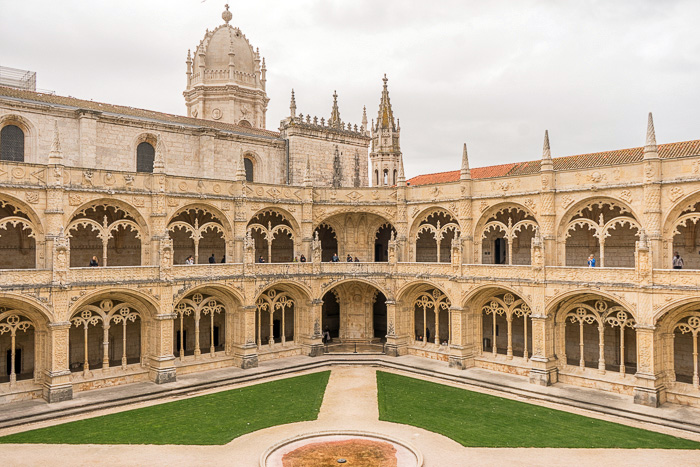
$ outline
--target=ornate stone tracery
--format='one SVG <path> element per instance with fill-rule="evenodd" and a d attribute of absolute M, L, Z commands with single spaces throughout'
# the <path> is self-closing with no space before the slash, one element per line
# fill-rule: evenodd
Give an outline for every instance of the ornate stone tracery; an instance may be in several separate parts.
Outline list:
<path fill-rule="evenodd" d="M 435 287 L 434 289 L 420 293 L 413 303 L 413 307 L 415 311 L 415 319 L 416 323 L 422 322 L 422 331 L 419 329 L 416 331 L 421 333 L 414 339 L 425 344 L 429 342 L 428 337 L 428 333 L 430 328 L 428 320 L 429 316 L 428 311 L 432 311 L 434 328 L 433 326 L 434 344 L 440 346 L 446 341 L 448 345 L 451 340 L 450 332 L 451 326 L 450 318 L 449 314 L 450 302 L 446 295 Z M 447 329 L 447 340 L 440 330 L 440 318 L 441 312 L 445 312 L 448 316 Z"/>
<path fill-rule="evenodd" d="M 292 330 L 291 339 L 295 339 L 294 326 L 294 321 L 295 301 L 287 292 L 270 289 L 261 295 L 256 302 L 257 316 L 257 333 L 256 340 L 258 349 L 262 348 L 264 327 L 263 322 L 266 317 L 269 328 L 269 332 L 267 336 L 269 346 L 272 347 L 275 343 L 275 315 L 279 316 L 279 340 L 282 347 L 287 343 L 287 330 L 289 329 L 288 316 L 288 311 L 292 312 L 291 326 Z"/>
<path fill-rule="evenodd" d="M 483 315 L 492 317 L 490 342 L 491 352 L 495 358 L 498 353 L 498 347 L 497 316 L 501 316 L 505 318 L 507 323 L 507 338 L 506 355 L 509 359 L 513 357 L 513 317 L 523 318 L 523 340 L 522 345 L 523 351 L 522 355 L 525 360 L 529 359 L 528 340 L 532 338 L 528 330 L 528 320 L 533 311 L 522 298 L 516 296 L 509 292 L 505 293 L 491 297 L 481 308 Z M 486 351 L 489 346 L 486 345 L 486 328 L 484 334 L 483 351 Z"/>
<path fill-rule="evenodd" d="M 34 323 L 28 318 L 16 310 L 0 309 L 0 335 L 9 334 L 11 340 L 9 348 L 9 368 L 6 369 L 9 376 L 9 383 L 11 388 L 17 381 L 16 366 L 17 337 L 18 331 L 26 334 L 29 329 L 35 327 Z"/>

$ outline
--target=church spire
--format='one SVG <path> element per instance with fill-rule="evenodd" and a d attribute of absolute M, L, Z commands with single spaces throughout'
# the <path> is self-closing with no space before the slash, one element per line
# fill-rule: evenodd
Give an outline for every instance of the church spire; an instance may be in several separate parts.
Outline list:
<path fill-rule="evenodd" d="M 396 130 L 393 113 L 390 101 L 387 82 L 389 81 L 385 73 L 383 79 L 383 89 L 380 103 L 376 130 L 383 129 L 389 129 Z"/>
<path fill-rule="evenodd" d="M 368 131 L 368 122 L 366 110 L 366 106 L 363 106 L 363 112 L 361 124 L 361 130 L 363 134 Z"/>
<path fill-rule="evenodd" d="M 399 156 L 399 169 L 397 183 L 398 186 L 406 186 L 406 181 L 404 167 L 403 160 L 402 156 Z"/>
<path fill-rule="evenodd" d="M 471 178 L 470 170 L 468 160 L 467 146 L 465 142 L 463 146 L 462 162 L 460 174 L 460 180 L 470 180 Z"/>
<path fill-rule="evenodd" d="M 336 91 L 334 91 L 333 98 L 333 105 L 330 118 L 328 122 L 329 126 L 334 127 L 340 127 L 341 123 L 340 115 L 338 105 L 337 98 L 338 96 Z"/>
<path fill-rule="evenodd" d="M 652 114 L 653 113 L 649 112 L 645 146 L 643 152 L 643 159 L 647 160 L 651 159 L 655 159 L 659 158 L 658 147 L 656 141 L 655 131 Z"/>

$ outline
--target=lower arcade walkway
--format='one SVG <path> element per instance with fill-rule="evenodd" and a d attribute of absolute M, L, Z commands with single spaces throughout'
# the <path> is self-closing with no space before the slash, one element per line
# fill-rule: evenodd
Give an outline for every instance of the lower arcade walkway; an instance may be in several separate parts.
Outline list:
<path fill-rule="evenodd" d="M 77 393 L 75 399 L 50 405 L 40 400 L 6 404 L 0 416 L 1 435 L 89 416 L 98 415 L 273 379 L 331 367 L 331 376 L 317 420 L 277 426 L 244 435 L 223 446 L 27 445 L 0 445 L 0 457 L 5 465 L 143 465 L 181 466 L 208 463 L 241 466 L 257 466 L 263 451 L 273 444 L 296 435 L 327 430 L 359 430 L 387 435 L 410 443 L 423 454 L 426 466 L 497 465 L 571 465 L 575 463 L 586 465 L 695 465 L 700 457 L 697 451 L 590 449 L 522 449 L 466 448 L 446 437 L 418 428 L 378 420 L 376 373 L 378 369 L 529 402 L 693 439 L 700 440 L 700 410 L 671 405 L 655 409 L 633 404 L 631 398 L 589 389 L 561 385 L 543 387 L 530 385 L 526 378 L 479 369 L 452 370 L 439 363 L 409 356 L 396 358 L 360 354 L 356 356 L 297 357 L 261 363 L 259 368 L 244 370 L 230 368 L 180 376 L 177 382 L 160 385 L 142 383 Z"/>

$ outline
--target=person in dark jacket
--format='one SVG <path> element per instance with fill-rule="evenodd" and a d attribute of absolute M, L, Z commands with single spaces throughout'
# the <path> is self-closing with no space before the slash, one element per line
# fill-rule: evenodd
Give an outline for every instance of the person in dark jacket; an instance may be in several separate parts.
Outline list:
<path fill-rule="evenodd" d="M 96 256 L 93 256 L 89 263 L 89 266 L 92 267 L 97 267 L 99 266 L 98 261 Z"/>
<path fill-rule="evenodd" d="M 216 262 L 214 253 L 213 252 L 209 258 L 209 263 L 211 264 L 215 264 Z"/>

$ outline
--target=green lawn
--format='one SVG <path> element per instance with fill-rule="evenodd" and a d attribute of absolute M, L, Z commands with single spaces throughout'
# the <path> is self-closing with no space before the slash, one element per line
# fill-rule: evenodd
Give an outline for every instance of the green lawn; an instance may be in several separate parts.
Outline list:
<path fill-rule="evenodd" d="M 700 449 L 700 443 L 667 435 L 521 402 L 378 371 L 377 376 L 379 412 L 379 419 L 418 427 L 444 435 L 467 447 L 610 448 Z"/>
<path fill-rule="evenodd" d="M 326 371 L 261 384 L 152 406 L 53 426 L 15 434 L 0 438 L 0 443 L 139 444 L 219 445 L 227 443 L 239 436 L 268 427 L 295 422 L 317 419 L 330 372 Z"/>

